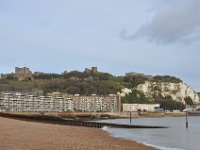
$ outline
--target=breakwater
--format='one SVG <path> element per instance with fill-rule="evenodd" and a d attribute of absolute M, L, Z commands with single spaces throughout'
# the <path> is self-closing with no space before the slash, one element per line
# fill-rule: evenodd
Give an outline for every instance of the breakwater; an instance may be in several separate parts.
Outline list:
<path fill-rule="evenodd" d="M 57 124 L 64 125 L 79 126 L 88 127 L 101 128 L 105 126 L 107 126 L 113 128 L 156 128 L 168 128 L 164 126 L 154 126 L 136 125 L 118 124 L 112 123 L 108 123 L 94 122 L 90 121 L 72 120 L 67 120 L 63 118 L 59 117 L 52 116 L 38 115 L 29 115 L 6 113 L 2 113 L 1 111 L 0 116 L 1 117 L 2 117 L 14 119 L 26 121 L 38 122 L 43 123 Z"/>

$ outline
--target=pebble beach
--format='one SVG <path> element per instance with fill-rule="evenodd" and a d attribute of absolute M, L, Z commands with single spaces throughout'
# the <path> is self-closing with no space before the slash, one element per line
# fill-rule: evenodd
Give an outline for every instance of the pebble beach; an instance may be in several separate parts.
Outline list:
<path fill-rule="evenodd" d="M 0 116 L 0 150 L 155 150 L 155 148 L 149 147 L 142 144 L 137 143 L 133 141 L 126 140 L 112 137 L 109 133 L 100 129 L 95 128 L 81 127 L 67 126 L 61 125 L 49 124 L 30 122 L 16 120 L 12 119 L 2 118 Z"/>

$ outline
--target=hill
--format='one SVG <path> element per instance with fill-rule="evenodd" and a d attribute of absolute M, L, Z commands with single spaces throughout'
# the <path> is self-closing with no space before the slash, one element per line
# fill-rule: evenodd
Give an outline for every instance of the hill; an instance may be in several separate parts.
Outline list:
<path fill-rule="evenodd" d="M 32 91 L 39 90 L 44 92 L 44 94 L 57 91 L 71 94 L 90 95 L 92 94 L 103 95 L 121 93 L 122 98 L 123 102 L 132 103 L 154 103 L 157 101 L 165 99 L 175 100 L 179 102 L 186 100 L 192 104 L 200 102 L 199 96 L 192 88 L 187 85 L 179 78 L 167 75 L 163 76 L 154 76 L 146 75 L 139 73 L 133 73 L 135 72 L 128 73 L 124 76 L 115 76 L 109 73 L 99 72 L 88 72 L 72 71 L 70 72 L 66 72 L 62 74 L 48 73 L 37 73 L 33 74 L 34 80 L 18 81 L 16 77 L 9 76 L 5 79 L 0 79 L 0 91 Z"/>

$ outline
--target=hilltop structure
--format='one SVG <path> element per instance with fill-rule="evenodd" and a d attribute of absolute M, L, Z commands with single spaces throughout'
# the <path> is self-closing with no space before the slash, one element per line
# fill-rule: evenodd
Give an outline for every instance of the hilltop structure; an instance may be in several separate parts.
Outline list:
<path fill-rule="evenodd" d="M 33 80 L 32 72 L 28 69 L 30 68 L 25 67 L 21 68 L 17 67 L 15 67 L 15 74 L 18 79 L 18 81 L 31 80 Z"/>
<path fill-rule="evenodd" d="M 85 68 L 85 72 L 88 73 L 97 73 L 98 72 L 97 67 L 91 67 L 91 69 L 87 68 Z"/>
<path fill-rule="evenodd" d="M 6 79 L 7 76 L 3 74 L 0 74 L 0 79 Z"/>

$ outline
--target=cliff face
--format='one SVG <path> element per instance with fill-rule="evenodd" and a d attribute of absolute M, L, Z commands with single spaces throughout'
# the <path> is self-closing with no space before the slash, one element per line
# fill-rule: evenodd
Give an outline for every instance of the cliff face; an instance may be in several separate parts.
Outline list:
<path fill-rule="evenodd" d="M 193 101 L 193 103 L 197 103 L 196 104 L 200 102 L 200 98 L 198 94 L 190 87 L 184 83 L 180 82 L 181 83 L 173 83 L 161 82 L 159 83 L 146 81 L 144 84 L 141 84 L 137 86 L 137 89 L 143 92 L 144 92 L 145 96 L 146 96 L 153 99 L 153 95 L 162 95 L 160 96 L 165 97 L 169 96 L 174 100 L 178 101 L 183 102 L 185 97 L 191 97 L 191 98 Z"/>

